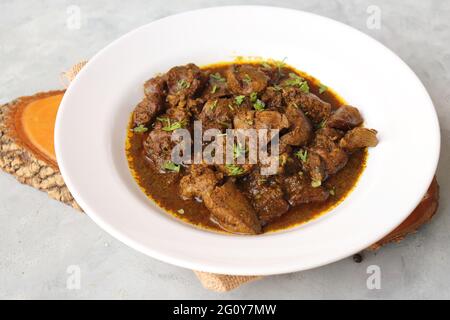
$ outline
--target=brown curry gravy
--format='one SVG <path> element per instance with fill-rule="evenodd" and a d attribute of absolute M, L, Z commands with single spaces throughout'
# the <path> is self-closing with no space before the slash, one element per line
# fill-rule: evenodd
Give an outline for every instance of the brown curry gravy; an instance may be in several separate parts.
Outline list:
<path fill-rule="evenodd" d="M 209 219 L 210 212 L 202 203 L 195 200 L 184 200 L 179 196 L 178 183 L 169 183 L 172 173 L 161 173 L 147 163 L 142 155 L 143 149 L 142 145 L 148 134 L 134 134 L 132 130 L 132 123 L 130 120 L 126 144 L 126 153 L 132 175 L 146 195 L 166 211 L 177 218 L 201 228 L 218 232 L 226 232 Z M 289 211 L 264 227 L 263 232 L 271 232 L 286 229 L 306 222 L 316 218 L 329 211 L 345 199 L 357 182 L 365 167 L 367 156 L 367 149 L 354 152 L 349 158 L 347 165 L 341 170 L 322 183 L 328 189 L 334 189 L 334 195 L 330 195 L 327 201 L 319 203 L 312 203 L 290 208 Z M 320 81 L 305 73 L 286 65 L 284 66 L 307 80 L 311 93 L 315 94 L 325 101 L 331 104 L 334 110 L 347 102 L 329 88 L 323 93 L 319 94 Z M 220 63 L 202 67 L 203 70 L 208 69 L 214 72 L 225 68 L 231 64 L 246 63 L 254 63 L 258 64 L 261 62 L 236 61 L 238 62 Z M 182 208 L 182 214 L 178 212 Z"/>

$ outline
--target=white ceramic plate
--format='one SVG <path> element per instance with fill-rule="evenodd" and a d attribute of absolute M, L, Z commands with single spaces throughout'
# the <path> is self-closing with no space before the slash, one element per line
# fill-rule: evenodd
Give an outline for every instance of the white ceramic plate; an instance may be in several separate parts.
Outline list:
<path fill-rule="evenodd" d="M 77 201 L 93 220 L 111 234 L 132 247 L 160 260 L 192 269 L 226 274 L 257 275 L 284 273 L 316 267 L 344 258 L 371 245 L 399 225 L 417 205 L 430 183 L 436 168 L 440 145 L 439 127 L 433 104 L 422 84 L 410 69 L 392 52 L 369 37 L 345 25 L 326 18 L 303 12 L 271 7 L 235 6 L 205 9 L 171 16 L 146 25 L 123 36 L 99 52 L 84 68 L 70 86 L 63 99 L 57 118 L 55 137 L 57 159 L 65 181 Z M 380 145 L 370 150 L 367 167 L 355 190 L 335 209 L 318 219 L 287 231 L 256 236 L 230 236 L 197 229 L 177 220 L 154 205 L 141 191 L 130 175 L 124 151 L 127 122 L 135 104 L 142 98 L 142 83 L 157 73 L 166 71 L 173 66 L 193 62 L 199 65 L 222 61 L 232 61 L 236 55 L 281 59 L 287 56 L 287 63 L 314 76 L 329 86 L 362 111 L 367 126 L 379 130 Z"/>

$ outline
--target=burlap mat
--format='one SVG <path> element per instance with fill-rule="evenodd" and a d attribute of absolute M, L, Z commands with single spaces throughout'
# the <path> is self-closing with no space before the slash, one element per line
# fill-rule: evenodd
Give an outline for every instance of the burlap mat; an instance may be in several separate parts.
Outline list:
<path fill-rule="evenodd" d="M 16 177 L 18 181 L 45 192 L 51 197 L 82 211 L 68 190 L 60 173 L 56 162 L 37 154 L 32 146 L 18 138 L 18 129 L 14 121 L 22 105 L 27 105 L 27 102 L 57 94 L 61 94 L 65 91 L 50 91 L 32 96 L 19 98 L 0 107 L 0 168 Z M 371 247 L 371 249 L 377 249 L 382 245 L 389 242 L 402 240 L 407 234 L 415 231 L 418 227 L 430 219 L 436 211 L 438 203 L 438 186 L 435 180 L 423 200 L 413 214 L 400 226 L 392 233 Z M 236 276 L 194 271 L 203 286 L 210 290 L 221 292 L 232 290 L 243 284 L 262 278 L 258 276 Z M 75 65 L 68 71 L 61 74 L 62 81 L 67 87 L 87 62 L 83 61 Z"/>

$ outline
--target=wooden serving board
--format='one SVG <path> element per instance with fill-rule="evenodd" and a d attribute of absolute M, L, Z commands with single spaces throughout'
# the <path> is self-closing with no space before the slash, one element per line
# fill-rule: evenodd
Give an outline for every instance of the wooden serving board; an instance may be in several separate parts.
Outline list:
<path fill-rule="evenodd" d="M 35 188 L 46 192 L 51 197 L 82 211 L 68 190 L 59 171 L 54 150 L 53 137 L 56 113 L 63 95 L 63 90 L 36 93 L 34 96 L 21 97 L 0 107 L 0 168 L 16 177 L 19 182 L 30 185 Z M 435 177 L 426 194 L 418 206 L 404 222 L 388 235 L 367 249 L 375 250 L 388 243 L 400 241 L 409 234 L 413 233 L 422 225 L 431 219 L 438 208 L 439 192 L 439 187 Z M 260 278 L 255 276 L 234 276 L 214 274 L 196 271 L 198 278 L 206 288 L 217 291 L 226 291 L 236 288 L 242 284 Z"/>

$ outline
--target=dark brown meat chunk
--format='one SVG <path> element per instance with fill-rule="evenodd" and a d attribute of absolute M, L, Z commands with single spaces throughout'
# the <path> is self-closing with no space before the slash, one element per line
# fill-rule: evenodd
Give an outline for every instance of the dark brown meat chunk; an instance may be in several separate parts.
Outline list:
<path fill-rule="evenodd" d="M 196 117 L 198 117 L 200 114 L 202 110 L 205 103 L 205 100 L 201 98 L 197 98 L 195 99 L 188 99 L 186 104 L 186 108 L 188 109 L 190 113 Z"/>
<path fill-rule="evenodd" d="M 238 177 L 248 174 L 253 169 L 254 165 L 254 164 L 245 163 L 246 164 L 218 164 L 217 163 L 216 168 L 226 176 Z"/>
<path fill-rule="evenodd" d="M 167 78 L 168 94 L 167 101 L 172 105 L 176 105 L 180 102 L 178 101 L 193 97 L 203 88 L 205 81 L 205 77 L 200 69 L 196 65 L 191 63 L 184 66 L 178 66 L 171 69 L 167 72 Z"/>
<path fill-rule="evenodd" d="M 308 149 L 307 151 L 307 155 L 306 159 L 302 164 L 303 168 L 308 174 L 312 181 L 320 182 L 325 180 L 328 176 L 328 175 L 325 169 L 325 164 L 321 157 L 316 153 Z"/>
<path fill-rule="evenodd" d="M 254 127 L 255 122 L 254 120 L 256 111 L 250 110 L 241 110 L 234 116 L 233 120 L 233 124 L 235 129 L 249 129 Z"/>
<path fill-rule="evenodd" d="M 229 128 L 232 128 L 232 124 L 235 110 L 233 104 L 233 99 L 221 98 L 220 99 L 208 100 L 205 104 L 199 117 L 202 122 L 203 130 L 214 128 L 218 129 L 222 131 Z"/>
<path fill-rule="evenodd" d="M 213 73 L 209 73 L 208 76 L 209 77 L 208 86 L 205 90 L 204 94 L 203 94 L 205 98 L 210 99 L 214 99 L 222 97 L 231 95 L 225 76 L 219 72 L 215 72 Z"/>
<path fill-rule="evenodd" d="M 261 225 L 253 208 L 245 197 L 237 188 L 233 182 L 229 180 L 222 186 L 215 187 L 211 192 L 203 196 L 203 198 L 205 205 L 210 211 L 212 215 L 212 220 L 219 224 L 224 230 L 234 233 L 241 234 L 257 234 L 261 232 Z"/>
<path fill-rule="evenodd" d="M 338 171 L 342 169 L 347 163 L 348 159 L 348 155 L 339 147 L 335 141 L 339 135 L 339 133 L 337 130 L 327 129 L 321 129 L 316 132 L 316 137 L 315 137 L 311 147 L 309 148 L 310 152 L 319 155 L 323 161 L 327 175 L 334 174 Z"/>
<path fill-rule="evenodd" d="M 254 122 L 255 120 L 255 129 L 276 129 L 280 130 L 280 131 L 289 127 L 288 119 L 285 115 L 280 113 L 276 111 L 263 111 L 259 112 L 256 112 Z"/>
<path fill-rule="evenodd" d="M 327 121 L 326 125 L 329 127 L 344 130 L 348 130 L 357 127 L 363 123 L 363 119 L 358 109 L 348 105 L 344 105 L 339 108 L 331 115 Z"/>
<path fill-rule="evenodd" d="M 148 126 L 155 118 L 158 115 L 162 112 L 164 108 L 164 104 L 162 100 L 155 97 L 145 97 L 136 107 L 133 113 L 133 121 L 135 126 L 143 125 L 144 126 Z"/>
<path fill-rule="evenodd" d="M 146 157 L 158 170 L 163 171 L 163 167 L 165 163 L 171 161 L 171 153 L 173 148 L 175 147 L 176 143 L 171 140 L 171 132 L 166 131 L 162 130 L 163 126 L 160 122 L 158 122 L 148 136 L 144 142 L 144 153 Z"/>
<path fill-rule="evenodd" d="M 149 97 L 156 96 L 154 95 L 161 97 L 159 98 L 164 98 L 167 94 L 167 84 L 166 77 L 164 76 L 159 76 L 152 78 L 145 82 L 144 85 L 144 90 L 145 96 Z"/>
<path fill-rule="evenodd" d="M 283 101 L 281 90 L 278 90 L 274 87 L 268 87 L 264 92 L 261 97 L 261 99 L 265 104 L 267 109 L 277 110 L 277 111 L 282 109 Z"/>
<path fill-rule="evenodd" d="M 340 147 L 350 152 L 359 149 L 367 147 L 374 147 L 378 144 L 378 140 L 376 136 L 377 130 L 360 127 L 356 127 L 346 133 L 344 137 L 339 142 Z"/>
<path fill-rule="evenodd" d="M 255 66 L 249 65 L 242 65 L 238 66 L 233 66 L 226 70 L 226 76 L 228 87 L 232 93 L 240 95 L 248 95 L 254 92 L 258 93 L 263 91 L 267 86 L 268 81 L 268 77 Z"/>
<path fill-rule="evenodd" d="M 301 110 L 296 108 L 293 104 L 289 104 L 286 109 L 286 116 L 289 122 L 290 128 L 288 133 L 281 137 L 281 143 L 294 146 L 301 146 L 306 144 L 310 140 L 312 132 L 312 126 L 307 118 Z"/>
<path fill-rule="evenodd" d="M 144 89 L 145 97 L 136 107 L 133 114 L 133 118 L 135 126 L 143 125 L 146 126 L 150 124 L 154 120 L 156 116 L 163 112 L 165 108 L 164 103 L 167 93 L 167 87 L 165 78 L 162 76 L 157 76 L 147 81 L 144 85 Z"/>
<path fill-rule="evenodd" d="M 323 127 L 325 128 L 321 128 L 316 131 L 316 142 L 317 144 L 317 140 L 324 139 L 327 141 L 330 140 L 334 142 L 338 142 L 344 135 L 343 131 L 327 127 Z"/>
<path fill-rule="evenodd" d="M 286 193 L 287 199 L 290 205 L 295 206 L 302 204 L 310 203 L 315 202 L 322 202 L 328 199 L 329 193 L 326 189 L 320 186 L 313 187 L 309 178 L 301 171 L 297 173 L 284 179 L 283 180 L 283 186 Z"/>
<path fill-rule="evenodd" d="M 342 149 L 338 147 L 334 147 L 329 149 L 321 147 L 315 147 L 310 149 L 312 153 L 313 152 L 317 154 L 321 157 L 323 161 L 325 166 L 325 170 L 328 175 L 334 174 L 340 170 L 346 165 L 348 160 L 348 156 Z"/>
<path fill-rule="evenodd" d="M 165 163 L 170 162 L 172 157 L 172 151 L 178 142 L 172 140 L 172 135 L 173 129 L 170 128 L 172 124 L 179 123 L 181 127 L 186 127 L 189 123 L 190 115 L 187 109 L 185 109 L 183 104 L 176 107 L 173 107 L 167 110 L 166 114 L 162 115 L 155 123 L 153 128 L 144 142 L 144 153 L 147 158 L 156 168 L 163 169 Z"/>
<path fill-rule="evenodd" d="M 279 183 L 275 180 L 273 176 L 264 176 L 260 174 L 260 171 L 257 167 L 249 176 L 244 185 L 245 191 L 253 206 L 257 212 L 260 221 L 264 225 L 287 212 L 289 209 L 289 204 L 284 199 L 283 191 Z"/>
<path fill-rule="evenodd" d="M 255 212 L 248 201 L 231 180 L 227 181 L 223 186 L 218 186 L 223 176 L 222 174 L 205 165 L 192 165 L 189 174 L 183 177 L 180 182 L 180 193 L 182 197 L 187 198 L 197 197 L 202 199 L 205 205 L 210 211 L 212 220 L 225 230 L 233 233 L 244 234 L 256 234 L 261 232 L 261 226 L 258 220 Z"/>
<path fill-rule="evenodd" d="M 326 120 L 330 116 L 331 112 L 331 105 L 321 99 L 315 95 L 311 93 L 306 93 L 297 88 L 293 87 L 287 87 L 283 89 L 283 97 L 287 105 L 294 104 L 301 108 L 305 114 L 307 116 L 315 123 L 319 123 Z"/>
<path fill-rule="evenodd" d="M 186 199 L 198 197 L 202 199 L 205 194 L 210 194 L 223 178 L 222 174 L 213 170 L 212 168 L 203 164 L 198 165 L 191 165 L 190 168 L 189 173 L 180 180 L 179 188 L 181 196 Z"/>

